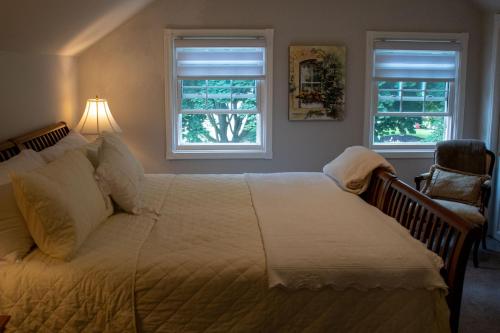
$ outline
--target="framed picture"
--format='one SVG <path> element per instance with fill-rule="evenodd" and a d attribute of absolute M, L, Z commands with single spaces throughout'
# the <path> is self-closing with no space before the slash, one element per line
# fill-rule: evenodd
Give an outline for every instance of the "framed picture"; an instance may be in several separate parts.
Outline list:
<path fill-rule="evenodd" d="M 345 68 L 346 50 L 345 46 L 289 46 L 289 120 L 343 120 L 344 116 L 345 92 Z"/>

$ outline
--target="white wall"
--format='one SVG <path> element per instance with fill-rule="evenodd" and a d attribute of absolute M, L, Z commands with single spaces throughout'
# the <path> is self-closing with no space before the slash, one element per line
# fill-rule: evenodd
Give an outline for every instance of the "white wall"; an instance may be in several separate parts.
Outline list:
<path fill-rule="evenodd" d="M 488 10 L 483 15 L 483 48 L 484 52 L 483 57 L 483 67 L 482 71 L 483 75 L 482 82 L 481 116 L 480 129 L 481 138 L 486 141 L 490 149 L 497 153 L 497 158 L 493 185 L 492 196 L 489 207 L 489 234 L 500 240 L 500 188 L 498 180 L 500 179 L 499 156 L 500 137 L 497 132 L 500 127 L 500 114 L 494 115 L 495 111 L 497 114 L 500 110 L 495 110 L 495 98 L 497 105 L 500 101 L 500 93 L 494 91 L 500 83 L 500 65 L 498 55 L 500 45 L 498 41 L 494 42 L 495 36 L 495 14 L 494 10 Z"/>
<path fill-rule="evenodd" d="M 78 58 L 80 106 L 88 98 L 97 94 L 109 100 L 113 114 L 124 131 L 123 136 L 141 160 L 148 172 L 223 173 L 289 171 L 316 171 L 350 145 L 363 144 L 365 42 L 367 30 L 442 32 L 469 32 L 470 36 L 464 137 L 477 137 L 479 94 L 478 84 L 481 58 L 481 12 L 468 1 L 442 0 L 422 0 L 408 1 L 392 0 L 374 1 L 352 0 L 306 0 L 279 1 L 259 0 L 247 1 L 225 0 L 157 0 L 127 22 L 84 52 Z M 257 28 L 270 27 L 275 29 L 274 72 L 273 146 L 274 156 L 273 160 L 186 160 L 166 161 L 165 156 L 165 137 L 163 41 L 163 31 L 165 27 L 186 28 Z M 288 45 L 293 44 L 324 44 L 343 44 L 347 46 L 346 118 L 341 122 L 288 122 Z M 427 170 L 431 163 L 429 159 L 393 160 L 403 178 L 410 181 L 415 174 Z"/>
<path fill-rule="evenodd" d="M 77 77 L 76 64 L 74 58 L 51 55 L 41 55 L 5 52 L 0 51 L 0 141 L 4 140 L 53 123 L 62 120 L 74 125 L 78 100 L 77 95 Z"/>

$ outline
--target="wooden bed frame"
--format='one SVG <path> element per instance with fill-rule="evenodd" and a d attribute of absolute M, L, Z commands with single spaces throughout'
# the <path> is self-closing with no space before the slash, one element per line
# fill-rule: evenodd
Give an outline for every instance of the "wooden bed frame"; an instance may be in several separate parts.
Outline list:
<path fill-rule="evenodd" d="M 443 260 L 444 266 L 440 272 L 449 288 L 447 299 L 450 311 L 450 323 L 452 332 L 458 332 L 458 326 L 464 277 L 468 259 L 472 246 L 476 240 L 480 238 L 480 227 L 470 223 L 435 202 L 430 198 L 417 191 L 401 181 L 394 175 L 378 168 L 373 173 L 371 181 L 367 191 L 363 195 L 364 200 L 376 207 L 386 214 L 394 218 L 403 226 L 408 229 L 411 235 L 426 245 L 428 249 L 439 255 Z M 16 155 L 23 149 L 31 149 L 39 151 L 53 145 L 69 133 L 69 129 L 63 121 L 56 124 L 12 139 L 0 144 L 0 161 L 4 161 Z"/>

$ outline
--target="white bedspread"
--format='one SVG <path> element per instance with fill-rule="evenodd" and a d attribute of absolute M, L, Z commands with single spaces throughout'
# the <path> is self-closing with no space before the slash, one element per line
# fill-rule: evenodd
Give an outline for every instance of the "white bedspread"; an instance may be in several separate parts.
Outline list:
<path fill-rule="evenodd" d="M 341 291 L 328 287 L 313 291 L 308 289 L 292 290 L 279 287 L 269 288 L 265 253 L 254 207 L 248 186 L 243 175 L 148 175 L 144 204 L 147 208 L 143 216 L 119 214 L 112 217 L 99 228 L 82 247 L 74 260 L 68 263 L 49 258 L 36 250 L 20 264 L 0 265 L 0 312 L 13 316 L 7 328 L 17 332 L 201 332 L 432 332 L 449 332 L 448 313 L 444 290 L 423 288 L 384 290 L 380 288 L 365 290 L 350 288 Z M 327 251 L 335 251 L 333 244 Z"/>
<path fill-rule="evenodd" d="M 439 273 L 442 263 L 441 258 L 426 248 L 393 219 L 368 204 L 356 195 L 344 191 L 334 182 L 322 173 L 283 173 L 279 174 L 247 174 L 246 178 L 249 184 L 263 237 L 267 260 L 269 282 L 271 287 L 279 285 L 294 289 L 301 288 L 317 289 L 326 286 L 330 286 L 337 290 L 352 288 L 363 290 L 381 288 L 385 290 L 404 289 L 446 289 L 446 285 Z"/>

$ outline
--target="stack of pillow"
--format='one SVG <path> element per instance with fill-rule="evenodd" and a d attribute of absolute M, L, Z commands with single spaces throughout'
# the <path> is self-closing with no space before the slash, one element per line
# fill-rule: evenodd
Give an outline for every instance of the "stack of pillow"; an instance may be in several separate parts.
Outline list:
<path fill-rule="evenodd" d="M 0 236 L 2 240 L 0 244 L 0 259 L 12 262 L 21 259 L 36 245 L 45 253 L 56 258 L 70 260 L 89 235 L 114 212 L 111 198 L 118 207 L 127 212 L 136 214 L 140 212 L 140 202 L 141 186 L 145 171 L 118 136 L 111 133 L 105 133 L 91 144 L 79 133 L 71 132 L 55 145 L 38 153 L 32 150 L 24 150 L 18 155 L 0 164 Z"/>

